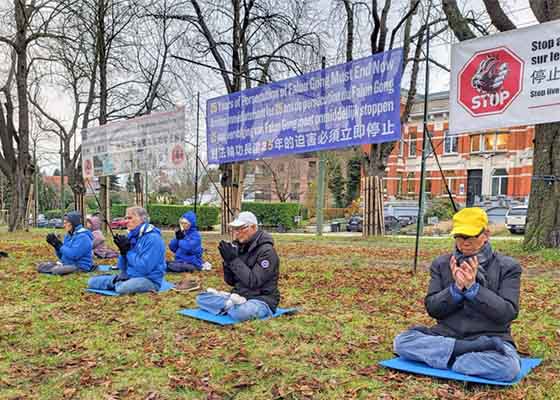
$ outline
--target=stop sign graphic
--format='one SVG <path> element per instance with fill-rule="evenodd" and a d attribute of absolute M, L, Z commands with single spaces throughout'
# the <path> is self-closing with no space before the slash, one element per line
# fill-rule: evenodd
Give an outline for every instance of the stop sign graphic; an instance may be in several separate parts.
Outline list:
<path fill-rule="evenodd" d="M 518 96 L 522 89 L 523 68 L 524 64 L 522 60 L 506 47 L 500 47 L 475 53 L 460 71 L 458 77 L 458 101 L 472 116 L 476 117 L 502 113 L 514 100 Z"/>

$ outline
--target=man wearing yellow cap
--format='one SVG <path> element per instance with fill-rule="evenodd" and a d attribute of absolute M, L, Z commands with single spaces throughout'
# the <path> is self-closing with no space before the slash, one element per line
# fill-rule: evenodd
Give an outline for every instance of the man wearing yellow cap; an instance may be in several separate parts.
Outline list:
<path fill-rule="evenodd" d="M 510 330 L 511 322 L 518 316 L 521 267 L 516 260 L 493 251 L 489 241 L 488 218 L 484 210 L 477 208 L 465 208 L 454 215 L 452 234 L 455 240 L 454 252 L 437 258 L 431 265 L 431 278 L 425 303 L 428 314 L 437 320 L 437 324 L 431 328 L 420 326 L 413 327 L 397 336 L 394 341 L 394 350 L 401 357 L 426 363 L 432 367 L 442 369 L 449 368 L 456 372 L 501 381 L 512 381 L 520 371 L 520 362 Z"/>

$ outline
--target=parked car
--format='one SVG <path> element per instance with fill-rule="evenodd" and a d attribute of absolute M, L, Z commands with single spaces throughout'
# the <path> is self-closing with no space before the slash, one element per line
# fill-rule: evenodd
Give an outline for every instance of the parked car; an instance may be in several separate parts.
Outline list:
<path fill-rule="evenodd" d="M 126 219 L 122 217 L 118 217 L 113 219 L 110 224 L 111 229 L 127 229 L 127 221 Z"/>
<path fill-rule="evenodd" d="M 528 206 L 520 206 L 518 207 L 513 207 L 509 209 L 505 217 L 505 223 L 508 230 L 512 233 L 517 233 L 524 234 L 527 220 L 527 216 Z"/>
<path fill-rule="evenodd" d="M 348 219 L 346 230 L 349 232 L 360 232 L 362 231 L 362 227 L 363 219 L 361 216 L 353 216 Z"/>
<path fill-rule="evenodd" d="M 400 222 L 396 217 L 392 216 L 385 216 L 384 219 L 385 231 L 388 233 L 394 233 L 399 231 L 401 226 Z M 346 230 L 349 232 L 362 232 L 363 228 L 363 217 L 359 216 L 353 216 L 348 220 Z"/>
<path fill-rule="evenodd" d="M 384 218 L 385 232 L 388 233 L 395 233 L 399 231 L 401 227 L 401 225 L 400 221 L 396 217 L 388 215 L 387 214 Z"/>
<path fill-rule="evenodd" d="M 37 227 L 39 228 L 43 228 L 48 226 L 48 221 L 43 215 L 39 215 L 37 219 Z"/>
<path fill-rule="evenodd" d="M 415 223 L 417 218 L 412 216 L 398 216 L 397 219 L 398 219 L 401 226 L 402 227 L 403 227 L 414 224 Z"/>
<path fill-rule="evenodd" d="M 53 218 L 48 221 L 48 223 L 47 227 L 52 228 L 62 228 L 64 227 L 63 222 L 63 220 L 59 218 Z"/>
<path fill-rule="evenodd" d="M 486 210 L 490 224 L 504 224 L 506 219 L 506 215 L 509 208 L 498 206 L 495 207 L 491 207 L 487 209 Z"/>

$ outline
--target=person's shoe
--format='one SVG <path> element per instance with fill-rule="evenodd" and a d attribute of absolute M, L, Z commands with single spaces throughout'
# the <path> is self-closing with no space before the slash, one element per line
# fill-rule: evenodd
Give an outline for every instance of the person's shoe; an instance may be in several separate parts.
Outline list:
<path fill-rule="evenodd" d="M 8 257 L 8 253 L 4 251 L 0 251 L 0 257 Z M 205 263 L 205 264 L 209 264 L 210 263 Z M 211 269 L 211 264 L 210 267 L 209 269 Z M 204 266 L 203 264 L 203 269 L 204 267 Z"/>
<path fill-rule="evenodd" d="M 234 305 L 238 305 L 243 304 L 247 302 L 247 299 L 235 293 L 232 293 L 229 298 Z"/>
<path fill-rule="evenodd" d="M 202 264 L 201 271 L 209 271 L 213 268 L 212 267 L 211 263 L 210 263 L 206 261 Z"/>
<path fill-rule="evenodd" d="M 196 281 L 192 280 L 184 280 L 175 285 L 174 288 L 177 291 L 183 291 L 188 292 L 197 290 L 201 288 L 200 284 Z"/>

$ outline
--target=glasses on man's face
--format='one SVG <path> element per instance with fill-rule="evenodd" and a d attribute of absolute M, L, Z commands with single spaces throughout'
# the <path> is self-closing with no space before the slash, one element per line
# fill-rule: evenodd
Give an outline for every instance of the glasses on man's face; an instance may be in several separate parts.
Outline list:
<path fill-rule="evenodd" d="M 245 230 L 249 227 L 249 225 L 245 225 L 237 228 L 232 228 L 233 232 L 241 232 Z"/>
<path fill-rule="evenodd" d="M 126 216 L 125 219 L 128 220 L 132 220 L 133 218 L 133 216 Z"/>
<path fill-rule="evenodd" d="M 484 232 L 484 230 L 478 234 L 474 236 L 471 236 L 459 234 L 454 235 L 454 239 L 461 241 L 472 241 L 479 238 Z"/>

